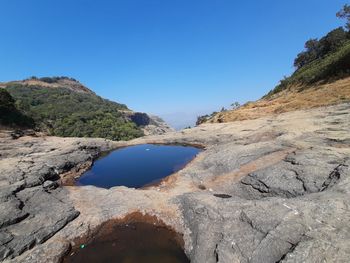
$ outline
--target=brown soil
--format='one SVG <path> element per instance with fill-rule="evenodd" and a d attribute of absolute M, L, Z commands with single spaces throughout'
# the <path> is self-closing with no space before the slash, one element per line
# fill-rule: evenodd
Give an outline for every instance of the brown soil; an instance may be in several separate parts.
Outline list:
<path fill-rule="evenodd" d="M 60 181 L 61 185 L 68 186 L 74 186 L 76 181 L 82 174 L 88 170 L 89 170 L 93 163 L 93 161 L 88 161 L 75 167 L 69 171 L 60 175 L 61 180 Z"/>
<path fill-rule="evenodd" d="M 263 99 L 253 102 L 248 103 L 236 110 L 218 113 L 211 119 L 207 122 L 215 123 L 220 122 L 228 122 L 255 119 L 262 117 L 296 110 L 307 109 L 335 104 L 350 101 L 350 77 L 327 84 L 317 84 L 310 86 L 294 86 L 273 96 L 268 99 Z"/>

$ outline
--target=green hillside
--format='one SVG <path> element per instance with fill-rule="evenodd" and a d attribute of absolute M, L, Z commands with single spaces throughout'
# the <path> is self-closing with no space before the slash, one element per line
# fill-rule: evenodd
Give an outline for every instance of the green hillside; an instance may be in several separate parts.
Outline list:
<path fill-rule="evenodd" d="M 320 82 L 320 84 L 333 81 L 339 79 L 350 76 L 350 6 L 346 4 L 336 15 L 338 17 L 346 20 L 345 27 L 340 27 L 331 31 L 320 39 L 310 39 L 305 42 L 305 49 L 297 55 L 294 61 L 295 72 L 292 75 L 281 80 L 279 84 L 264 97 L 267 98 L 288 88 L 295 86 L 303 86 L 306 88 L 312 86 L 309 84 L 312 84 Z"/>
<path fill-rule="evenodd" d="M 16 101 L 16 107 L 22 112 L 34 120 L 36 128 L 51 135 L 70 137 L 97 137 L 106 138 L 114 140 L 126 140 L 142 136 L 143 132 L 138 128 L 136 124 L 124 117 L 121 111 L 128 109 L 125 105 L 110 101 L 102 98 L 96 95 L 88 89 L 74 91 L 74 88 L 58 87 L 54 87 L 42 85 L 29 85 L 25 82 L 11 82 L 6 84 L 5 88 Z M 74 80 L 69 80 L 72 84 L 79 83 Z"/>
<path fill-rule="evenodd" d="M 310 39 L 305 42 L 304 49 L 295 58 L 294 62 L 295 72 L 290 76 L 285 78 L 273 89 L 260 99 L 254 102 L 248 102 L 243 105 L 234 102 L 231 106 L 233 107 L 230 111 L 222 107 L 221 111 L 197 117 L 197 125 L 204 123 L 227 122 L 254 119 L 274 114 L 278 114 L 291 111 L 331 105 L 350 101 L 350 5 L 346 4 L 336 15 L 338 18 L 345 19 L 345 23 L 344 27 L 339 27 L 332 30 L 319 39 Z"/>
<path fill-rule="evenodd" d="M 21 127 L 30 128 L 34 127 L 34 123 L 33 119 L 25 115 L 17 109 L 15 105 L 15 101 L 12 96 L 8 93 L 8 91 L 2 88 L 0 88 L 0 125 L 17 127 Z"/>
<path fill-rule="evenodd" d="M 346 77 L 350 75 L 350 41 L 348 41 L 340 48 L 335 52 L 329 54 L 323 58 L 316 59 L 308 64 L 297 70 L 290 76 L 281 81 L 280 84 L 267 94 L 266 97 L 268 97 L 281 91 L 291 86 L 296 85 L 304 84 L 304 87 L 308 87 L 308 85 L 321 81 L 321 82 L 325 82 L 332 81 Z"/>

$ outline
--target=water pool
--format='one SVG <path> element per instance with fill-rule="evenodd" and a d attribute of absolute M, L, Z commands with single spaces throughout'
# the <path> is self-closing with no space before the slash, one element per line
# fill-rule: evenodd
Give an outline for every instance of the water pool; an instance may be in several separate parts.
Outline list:
<path fill-rule="evenodd" d="M 92 185 L 104 188 L 110 188 L 116 186 L 124 186 L 138 188 L 154 183 L 167 176 L 181 169 L 199 153 L 201 149 L 189 146 L 144 144 L 121 148 L 113 151 L 95 161 L 90 170 L 86 171 L 76 182 L 77 185 Z"/>
<path fill-rule="evenodd" d="M 157 226 L 153 224 L 141 222 L 131 222 L 131 223 L 113 226 L 107 233 L 99 234 L 90 242 L 84 245 L 80 244 L 67 255 L 62 263 L 109 263 L 113 262 L 128 263 L 190 263 L 179 242 L 180 236 L 174 232 L 164 227 Z"/>

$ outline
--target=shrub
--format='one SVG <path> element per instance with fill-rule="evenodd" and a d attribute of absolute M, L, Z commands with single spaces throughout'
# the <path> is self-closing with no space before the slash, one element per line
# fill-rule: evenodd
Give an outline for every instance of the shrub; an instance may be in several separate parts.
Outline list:
<path fill-rule="evenodd" d="M 26 127 L 30 128 L 34 126 L 34 122 L 33 119 L 25 115 L 17 109 L 15 105 L 15 101 L 12 96 L 8 93 L 8 91 L 2 88 L 0 88 L 0 124 L 8 126 L 15 126 Z"/>

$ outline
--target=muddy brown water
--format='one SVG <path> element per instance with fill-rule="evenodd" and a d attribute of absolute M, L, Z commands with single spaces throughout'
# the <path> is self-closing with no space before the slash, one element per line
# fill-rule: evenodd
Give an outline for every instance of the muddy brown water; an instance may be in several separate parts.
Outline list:
<path fill-rule="evenodd" d="M 183 251 L 180 239 L 180 235 L 166 227 L 147 222 L 130 222 L 132 223 L 119 224 L 109 227 L 108 235 L 105 231 L 101 234 L 94 237 L 93 240 L 85 244 L 78 244 L 76 248 L 69 252 L 68 256 L 65 257 L 63 261 L 65 263 L 149 263 L 185 263 L 190 262 Z"/>

